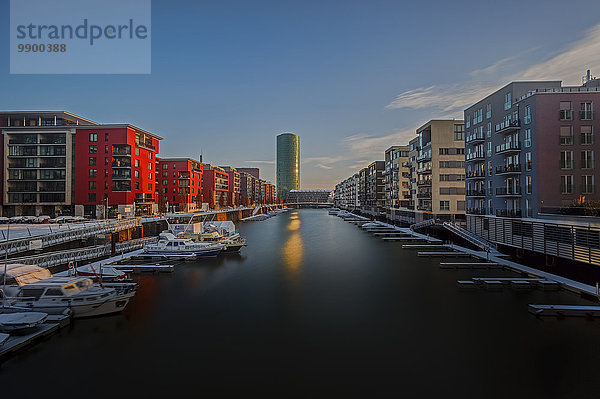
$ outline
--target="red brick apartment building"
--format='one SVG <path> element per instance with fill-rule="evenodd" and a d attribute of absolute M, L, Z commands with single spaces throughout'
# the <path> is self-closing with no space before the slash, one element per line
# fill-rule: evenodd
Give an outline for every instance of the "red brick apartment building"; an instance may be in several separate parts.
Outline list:
<path fill-rule="evenodd" d="M 240 205 L 241 201 L 241 185 L 240 174 L 237 169 L 229 166 L 225 166 L 221 168 L 228 174 L 229 185 L 228 186 L 228 202 L 229 206 L 235 207 Z"/>
<path fill-rule="evenodd" d="M 229 175 L 223 168 L 208 164 L 203 164 L 202 186 L 203 200 L 211 209 L 217 209 L 230 205 L 228 204 L 229 182 Z"/>
<path fill-rule="evenodd" d="M 176 211 L 188 212 L 195 211 L 201 208 L 203 200 L 202 191 L 203 165 L 201 162 L 188 158 L 159 158 L 158 162 L 157 179 L 159 212 Z"/>
<path fill-rule="evenodd" d="M 155 184 L 156 159 L 160 137 L 128 124 L 100 124 L 64 111 L 16 111 L 12 112 L 0 112 L 0 126 L 3 144 L 0 156 L 2 160 L 2 216 L 23 215 L 84 215 L 101 218 L 105 213 L 106 204 L 113 211 L 125 215 L 155 212 L 157 206 Z"/>

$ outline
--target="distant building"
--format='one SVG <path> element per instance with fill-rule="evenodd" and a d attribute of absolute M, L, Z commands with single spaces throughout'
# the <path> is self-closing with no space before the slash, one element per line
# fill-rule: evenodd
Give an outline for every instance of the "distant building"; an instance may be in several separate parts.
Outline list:
<path fill-rule="evenodd" d="M 258 168 L 236 168 L 236 170 L 240 173 L 246 173 L 252 176 L 257 179 L 261 178 L 260 177 L 260 169 Z"/>
<path fill-rule="evenodd" d="M 291 190 L 288 194 L 286 200 L 287 203 L 330 203 L 330 197 L 332 192 L 329 190 Z"/>
<path fill-rule="evenodd" d="M 199 161 L 188 158 L 159 158 L 158 162 L 157 179 L 159 212 L 170 212 L 174 211 L 185 212 L 195 211 L 202 208 L 202 183 L 203 165 Z"/>
<path fill-rule="evenodd" d="M 392 220 L 396 220 L 396 213 L 403 207 L 407 208 L 409 205 L 409 198 L 406 197 L 410 194 L 410 173 L 406 171 L 404 165 L 408 162 L 409 156 L 409 145 L 403 146 L 392 146 L 385 151 L 385 169 L 383 173 L 385 186 L 385 201 L 386 217 Z"/>
<path fill-rule="evenodd" d="M 299 136 L 292 133 L 284 133 L 277 136 L 277 146 L 276 179 L 277 189 L 279 196 L 283 199 L 287 198 L 287 194 L 292 190 L 298 190 L 300 187 L 300 149 Z"/>
<path fill-rule="evenodd" d="M 228 190 L 228 204 L 234 207 L 239 206 L 241 202 L 241 197 L 240 174 L 238 170 L 229 166 L 222 166 L 223 170 L 228 174 L 229 181 Z"/>
<path fill-rule="evenodd" d="M 230 205 L 228 204 L 229 190 L 229 175 L 223 168 L 209 164 L 203 164 L 202 188 L 203 196 L 203 201 L 212 209 L 217 209 Z"/>

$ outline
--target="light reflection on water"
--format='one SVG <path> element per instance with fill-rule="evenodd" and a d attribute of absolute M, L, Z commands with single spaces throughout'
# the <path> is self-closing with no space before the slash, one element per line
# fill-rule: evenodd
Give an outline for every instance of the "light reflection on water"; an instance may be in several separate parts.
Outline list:
<path fill-rule="evenodd" d="M 301 222 L 298 216 L 298 211 L 293 211 L 290 216 L 287 228 L 291 233 L 283 245 L 281 251 L 283 262 L 287 277 L 294 280 L 298 276 L 303 258 L 304 246 L 301 234 L 300 233 L 300 228 Z"/>

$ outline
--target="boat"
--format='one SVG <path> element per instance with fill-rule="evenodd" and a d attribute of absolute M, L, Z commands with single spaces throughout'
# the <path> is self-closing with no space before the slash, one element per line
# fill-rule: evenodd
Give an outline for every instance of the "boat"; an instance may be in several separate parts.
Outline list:
<path fill-rule="evenodd" d="M 135 294 L 136 283 L 114 283 L 110 284 L 94 283 L 91 279 L 83 277 L 53 277 L 20 286 L 15 296 L 4 298 L 10 306 L 28 309 L 37 312 L 42 312 L 50 314 L 63 314 L 66 307 L 70 309 L 74 318 L 98 316 L 121 312 Z"/>
<path fill-rule="evenodd" d="M 180 233 L 180 237 L 189 238 L 196 242 L 218 243 L 223 245 L 222 253 L 239 253 L 242 247 L 246 246 L 246 241 L 235 229 L 235 224 L 231 221 L 216 221 L 214 222 L 210 222 L 205 225 L 202 233 L 196 234 Z"/>
<path fill-rule="evenodd" d="M 143 254 L 147 256 L 154 256 L 178 258 L 195 257 L 213 257 L 218 255 L 224 248 L 223 244 L 217 243 L 194 242 L 191 238 L 179 238 L 169 232 L 160 232 L 158 243 L 144 245 Z"/>
<path fill-rule="evenodd" d="M 86 265 L 75 268 L 77 269 L 70 269 L 75 275 L 85 277 L 91 278 L 95 281 L 100 280 L 104 282 L 112 282 L 123 281 L 127 279 L 127 274 L 111 266 L 105 265 L 99 266 Z"/>
<path fill-rule="evenodd" d="M 0 313 L 0 332 L 8 333 L 17 332 L 22 332 L 33 329 L 45 322 L 48 317 L 48 313 L 38 312 L 19 312 L 17 313 Z"/>
<path fill-rule="evenodd" d="M 1 348 L 3 344 L 7 341 L 10 336 L 9 334 L 1 333 L 0 334 L 0 348 Z"/>

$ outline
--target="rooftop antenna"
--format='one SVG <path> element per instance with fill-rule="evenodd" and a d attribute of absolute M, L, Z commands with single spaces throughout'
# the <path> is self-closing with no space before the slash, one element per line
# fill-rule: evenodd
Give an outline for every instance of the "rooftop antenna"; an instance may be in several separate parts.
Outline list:
<path fill-rule="evenodd" d="M 199 163 L 203 163 L 203 157 L 202 148 L 201 150 L 200 157 L 199 161 L 201 162 Z"/>

